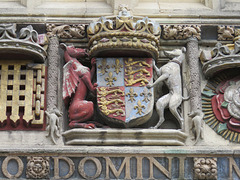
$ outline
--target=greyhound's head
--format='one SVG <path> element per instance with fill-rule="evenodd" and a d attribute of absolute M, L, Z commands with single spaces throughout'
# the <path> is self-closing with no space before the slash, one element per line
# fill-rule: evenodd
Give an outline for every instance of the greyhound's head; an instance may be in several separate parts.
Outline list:
<path fill-rule="evenodd" d="M 175 49 L 172 51 L 164 51 L 164 53 L 168 58 L 176 60 L 180 62 L 181 64 L 184 58 L 185 59 L 186 48 L 184 47 L 181 49 Z"/>

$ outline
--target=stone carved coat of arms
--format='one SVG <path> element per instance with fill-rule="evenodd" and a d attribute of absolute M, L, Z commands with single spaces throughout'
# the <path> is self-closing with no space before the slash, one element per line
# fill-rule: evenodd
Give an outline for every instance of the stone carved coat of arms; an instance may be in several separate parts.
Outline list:
<path fill-rule="evenodd" d="M 97 58 L 97 85 L 98 83 L 97 92 L 97 103 L 99 112 L 107 123 L 113 124 L 113 126 L 130 127 L 135 127 L 144 123 L 151 117 L 153 109 L 154 101 L 153 93 L 153 89 L 147 89 L 146 86 L 148 82 L 152 82 L 153 76 L 152 64 L 153 58 Z"/>

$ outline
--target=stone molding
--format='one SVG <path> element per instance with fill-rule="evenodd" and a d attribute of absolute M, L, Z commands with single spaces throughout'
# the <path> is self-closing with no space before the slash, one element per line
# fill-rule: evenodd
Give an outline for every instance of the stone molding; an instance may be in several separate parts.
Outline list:
<path fill-rule="evenodd" d="M 117 145 L 175 145 L 180 146 L 184 145 L 187 135 L 179 130 L 163 129 L 143 129 L 139 130 L 129 129 L 97 129 L 93 130 L 85 129 L 73 129 L 66 131 L 62 134 L 66 139 L 66 144 L 69 145 L 112 145 L 110 146 Z"/>
<path fill-rule="evenodd" d="M 117 147 L 119 152 L 114 152 L 108 147 L 95 153 L 89 150 L 85 153 L 79 153 L 80 151 L 73 153 L 69 151 L 65 153 L 61 151 L 55 152 L 50 153 L 46 151 L 43 153 L 41 152 L 36 156 L 30 153 L 14 153 L 14 155 L 8 154 L 10 155 L 1 154 L 1 168 L 3 173 L 0 176 L 1 179 L 5 178 L 12 179 L 53 179 L 98 179 L 183 179 L 187 177 L 189 179 L 238 179 L 240 176 L 239 162 L 240 158 L 238 154 L 226 154 L 226 158 L 221 155 L 212 155 L 212 151 L 206 151 L 203 158 L 203 153 L 194 153 L 192 154 L 186 151 L 175 148 L 169 148 L 161 151 L 159 148 L 152 148 L 154 153 L 150 154 L 142 148 L 136 147 L 131 147 L 131 153 L 124 151 L 125 148 L 121 149 Z M 18 170 L 16 174 L 10 169 L 14 167 Z M 225 171 L 221 171 L 223 167 Z"/>

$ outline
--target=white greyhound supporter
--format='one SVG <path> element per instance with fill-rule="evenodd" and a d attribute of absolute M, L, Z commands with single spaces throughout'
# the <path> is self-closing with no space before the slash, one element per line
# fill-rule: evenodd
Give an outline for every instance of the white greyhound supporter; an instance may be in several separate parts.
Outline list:
<path fill-rule="evenodd" d="M 164 109 L 168 106 L 171 113 L 175 116 L 179 123 L 182 129 L 183 121 L 183 117 L 178 113 L 177 109 L 181 104 L 183 99 L 182 94 L 182 89 L 181 70 L 181 66 L 182 62 L 185 58 L 185 54 L 186 50 L 183 46 L 182 50 L 174 50 L 170 52 L 166 52 L 166 55 L 171 58 L 171 57 L 175 57 L 173 59 L 166 64 L 159 68 L 155 65 L 155 61 L 153 61 L 153 66 L 159 77 L 158 78 L 153 84 L 149 84 L 148 83 L 147 88 L 151 88 L 155 86 L 159 83 L 163 81 L 167 86 L 169 90 L 169 93 L 159 98 L 157 102 L 156 103 L 156 110 L 159 116 L 159 120 L 157 124 L 153 127 L 151 128 L 157 129 L 164 121 Z"/>

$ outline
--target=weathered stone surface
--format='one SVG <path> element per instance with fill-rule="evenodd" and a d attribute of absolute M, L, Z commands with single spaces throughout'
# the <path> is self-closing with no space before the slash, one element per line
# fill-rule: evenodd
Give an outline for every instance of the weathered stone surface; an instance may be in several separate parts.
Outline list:
<path fill-rule="evenodd" d="M 81 129 L 72 129 L 63 133 L 63 135 L 66 139 L 66 144 L 71 145 L 180 145 L 184 145 L 185 139 L 187 138 L 186 134 L 178 130 L 170 130 L 164 129 L 160 130 L 152 129 L 143 129 L 139 130 L 129 129 L 97 129 L 93 130 Z"/>

